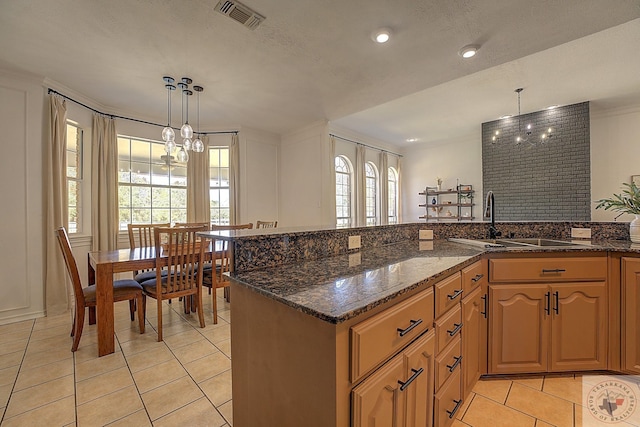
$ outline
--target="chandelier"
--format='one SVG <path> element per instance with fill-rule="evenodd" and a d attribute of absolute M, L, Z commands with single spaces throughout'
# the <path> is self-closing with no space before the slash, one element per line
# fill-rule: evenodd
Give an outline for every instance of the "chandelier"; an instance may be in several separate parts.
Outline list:
<path fill-rule="evenodd" d="M 554 136 L 553 128 L 549 127 L 539 134 L 537 138 L 532 136 L 534 132 L 534 126 L 531 122 L 524 124 L 524 132 L 523 130 L 523 126 L 521 114 L 521 94 L 524 89 L 522 88 L 518 88 L 513 91 L 517 93 L 517 97 L 518 113 L 516 117 L 517 121 L 517 131 L 514 139 L 515 145 L 519 146 L 526 142 L 531 146 L 535 145 L 538 141 L 542 144 L 545 144 L 548 140 Z M 492 136 L 491 141 L 493 145 L 500 140 L 501 130 L 496 130 Z M 503 120 L 512 116 L 503 116 Z"/>
<path fill-rule="evenodd" d="M 165 151 L 170 159 L 178 147 L 175 131 L 171 125 L 171 92 L 179 88 L 183 91 L 181 95 L 182 103 L 182 125 L 180 129 L 180 134 L 182 141 L 180 148 L 176 154 L 177 162 L 186 163 L 189 158 L 189 151 L 200 153 L 204 151 L 204 144 L 200 138 L 199 129 L 200 103 L 199 101 L 200 93 L 204 90 L 202 86 L 194 85 L 191 91 L 190 86 L 193 80 L 187 77 L 182 77 L 181 81 L 174 85 L 175 79 L 169 76 L 163 77 L 167 91 L 167 124 L 163 129 L 162 134 L 162 138 L 165 143 Z M 196 138 L 192 139 L 195 135 L 193 129 L 189 123 L 189 111 L 188 106 L 189 100 L 189 96 L 193 95 L 193 91 L 197 92 L 198 96 L 197 127 Z M 186 99 L 186 115 L 185 112 L 185 97 Z"/>

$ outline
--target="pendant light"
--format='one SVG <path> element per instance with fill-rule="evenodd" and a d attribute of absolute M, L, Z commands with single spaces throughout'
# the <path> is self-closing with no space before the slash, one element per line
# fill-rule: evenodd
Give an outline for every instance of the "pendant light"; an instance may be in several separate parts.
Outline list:
<path fill-rule="evenodd" d="M 197 92 L 197 127 L 198 133 L 195 140 L 193 142 L 193 146 L 192 148 L 194 152 L 200 153 L 204 152 L 204 144 L 200 137 L 199 133 L 200 127 L 200 93 L 204 90 L 202 86 L 197 86 L 197 85 L 192 88 Z"/>
<path fill-rule="evenodd" d="M 514 91 L 517 93 L 518 103 L 518 133 L 516 136 L 516 145 L 520 145 L 523 142 L 527 142 L 532 132 L 532 125 L 527 123 L 526 128 L 524 135 L 523 136 L 521 125 L 521 92 L 525 89 L 521 88 L 518 88 Z"/>
<path fill-rule="evenodd" d="M 169 76 L 164 76 L 163 79 L 165 82 L 165 87 L 167 90 L 167 97 L 168 101 L 167 112 L 167 126 L 163 128 L 162 134 L 162 138 L 165 143 L 165 150 L 169 155 L 175 152 L 176 148 L 175 137 L 175 133 L 171 125 L 171 91 L 175 90 L 177 86 L 173 85 L 175 79 Z"/>

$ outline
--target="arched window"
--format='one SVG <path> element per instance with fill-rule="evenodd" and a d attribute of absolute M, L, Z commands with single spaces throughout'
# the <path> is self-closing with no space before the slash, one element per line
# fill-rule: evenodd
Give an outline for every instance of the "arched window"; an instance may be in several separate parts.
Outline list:
<path fill-rule="evenodd" d="M 398 173 L 393 167 L 389 167 L 388 170 L 388 224 L 398 224 Z"/>
<path fill-rule="evenodd" d="M 351 223 L 351 168 L 347 159 L 342 156 L 337 156 L 335 159 L 336 183 L 336 223 L 337 227 L 349 227 Z"/>
<path fill-rule="evenodd" d="M 378 183 L 376 167 L 370 162 L 365 163 L 365 164 L 365 182 L 366 194 L 365 201 L 366 225 L 377 225 L 378 221 L 377 197 L 378 191 Z"/>

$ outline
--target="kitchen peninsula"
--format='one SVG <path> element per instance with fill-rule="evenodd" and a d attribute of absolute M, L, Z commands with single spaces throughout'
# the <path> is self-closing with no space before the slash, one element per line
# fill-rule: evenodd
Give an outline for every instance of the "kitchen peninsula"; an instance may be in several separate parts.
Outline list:
<path fill-rule="evenodd" d="M 614 225 L 593 223 L 594 236 L 608 239 L 578 249 L 486 250 L 446 241 L 447 236 L 483 237 L 487 224 L 434 225 L 412 224 L 341 230 L 334 229 L 259 231 L 228 232 L 217 237 L 234 241 L 236 271 L 232 275 L 232 329 L 234 424 L 239 426 L 282 425 L 334 426 L 365 425 L 363 417 L 394 418 L 401 425 L 449 425 L 479 375 L 489 373 L 487 358 L 489 292 L 504 289 L 508 283 L 491 282 L 488 259 L 552 258 L 582 266 L 591 264 L 604 265 L 591 277 L 580 277 L 588 290 L 598 283 L 605 293 L 593 315 L 609 327 L 592 342 L 605 349 L 604 358 L 596 361 L 612 371 L 629 371 L 631 354 L 621 358 L 620 333 L 625 330 L 620 318 L 620 269 L 640 252 L 624 239 L 624 231 Z M 546 237 L 567 238 L 568 223 L 536 223 L 521 227 Z M 553 273 L 552 281 L 560 286 L 576 281 L 577 270 L 568 267 L 566 273 Z M 434 229 L 435 241 L 418 241 L 419 229 Z M 347 250 L 349 236 L 359 235 L 363 244 L 360 250 Z M 527 237 L 517 224 L 512 224 L 519 236 Z M 512 372 L 541 372 L 524 368 Z M 615 272 L 607 276 L 607 268 Z"/>

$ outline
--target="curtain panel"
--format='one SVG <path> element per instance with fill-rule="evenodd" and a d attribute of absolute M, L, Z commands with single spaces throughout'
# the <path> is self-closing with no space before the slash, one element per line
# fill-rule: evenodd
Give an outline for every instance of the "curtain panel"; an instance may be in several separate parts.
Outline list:
<path fill-rule="evenodd" d="M 365 156 L 366 148 L 362 145 L 356 145 L 355 185 L 355 222 L 355 226 L 361 227 L 366 225 L 366 196 L 365 163 Z"/>
<path fill-rule="evenodd" d="M 381 150 L 380 155 L 380 199 L 381 225 L 387 225 L 389 217 L 389 212 L 388 171 L 388 153 Z"/>
<path fill-rule="evenodd" d="M 118 170 L 117 137 L 115 122 L 113 118 L 94 113 L 92 124 L 92 174 L 91 187 L 92 191 L 91 204 L 91 210 L 92 250 L 117 250 L 118 221 Z"/>
<path fill-rule="evenodd" d="M 239 138 L 237 134 L 232 134 L 231 144 L 229 148 L 229 191 L 230 201 L 229 199 L 230 207 L 230 224 L 234 225 L 239 223 L 240 216 L 239 207 L 239 158 L 240 154 L 239 149 Z"/>
<path fill-rule="evenodd" d="M 201 138 L 205 147 L 205 151 L 201 153 L 191 153 L 187 165 L 187 222 L 207 223 L 211 223 L 210 198 L 210 176 L 209 153 L 209 136 L 204 134 Z"/>

